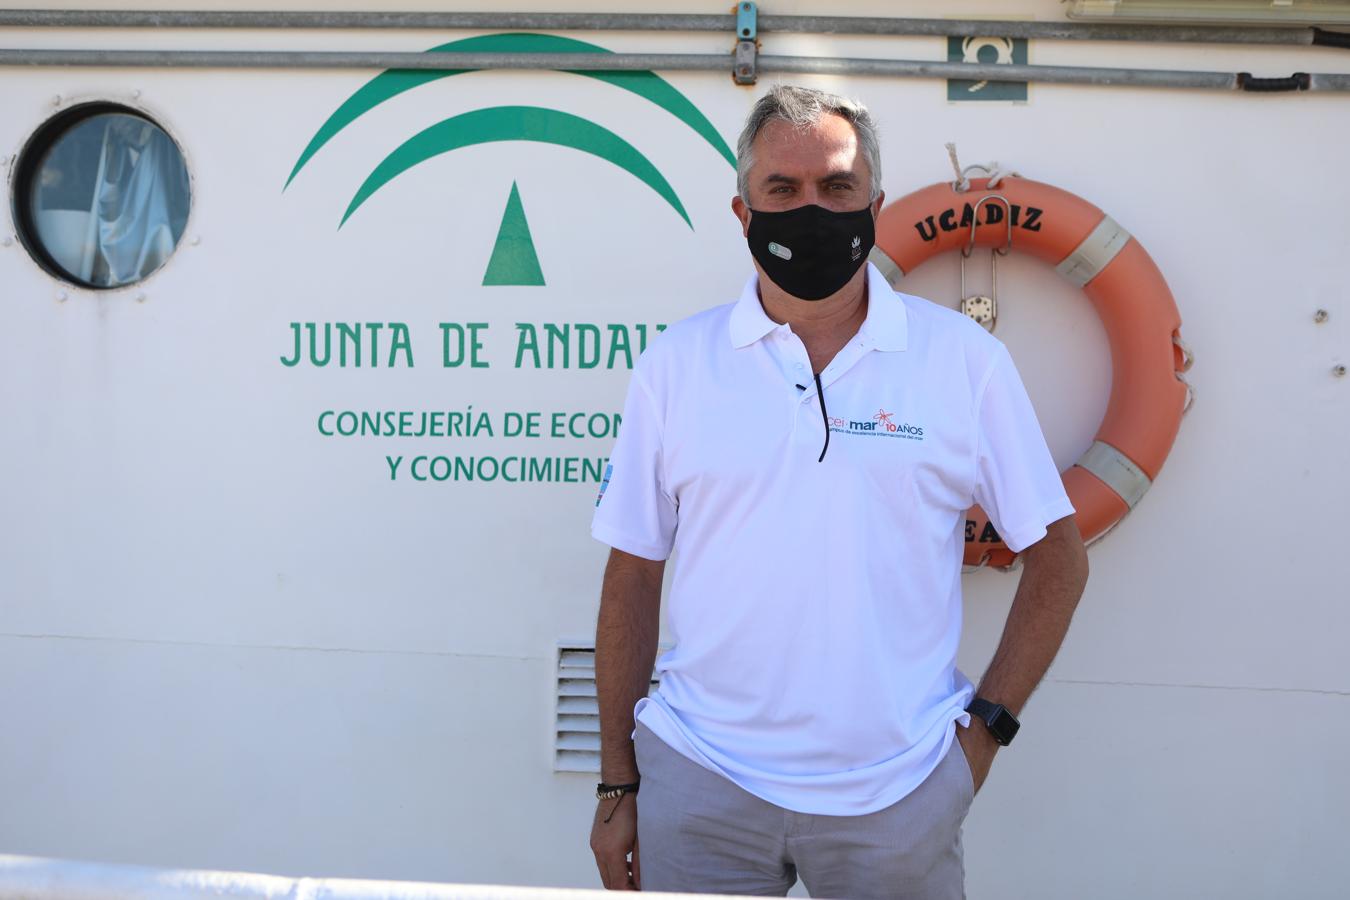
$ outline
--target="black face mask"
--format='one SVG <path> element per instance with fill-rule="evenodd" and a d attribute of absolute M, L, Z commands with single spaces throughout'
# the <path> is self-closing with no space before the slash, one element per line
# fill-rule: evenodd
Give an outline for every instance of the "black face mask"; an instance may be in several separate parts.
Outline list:
<path fill-rule="evenodd" d="M 774 284 L 796 298 L 811 301 L 823 299 L 840 290 L 866 261 L 875 241 L 874 222 L 870 206 L 851 212 L 834 212 L 817 205 L 808 205 L 781 212 L 752 211 L 747 238 L 751 254 Z"/>

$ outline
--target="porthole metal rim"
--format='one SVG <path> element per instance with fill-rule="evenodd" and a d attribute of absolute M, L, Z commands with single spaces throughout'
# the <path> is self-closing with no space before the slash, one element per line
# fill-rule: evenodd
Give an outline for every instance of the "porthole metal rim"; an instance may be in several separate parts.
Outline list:
<path fill-rule="evenodd" d="M 126 294 L 142 294 L 148 285 L 168 269 L 179 256 L 185 244 L 192 246 L 190 239 L 196 215 L 196 180 L 190 155 L 174 129 L 167 124 L 163 112 L 143 102 L 144 94 L 138 90 L 130 97 L 113 97 L 103 94 L 73 96 L 59 95 L 59 110 L 45 115 L 28 130 L 18 149 L 11 153 L 4 169 L 9 195 L 10 232 L 29 260 L 45 275 L 53 279 L 58 290 L 80 292 L 103 299 Z M 59 265 L 31 234 L 34 225 L 28 212 L 20 206 L 21 190 L 31 183 L 31 174 L 25 167 L 34 163 L 34 154 L 41 154 L 54 143 L 56 138 L 83 119 L 106 113 L 129 114 L 143 119 L 161 130 L 174 144 L 185 169 L 188 185 L 188 211 L 183 230 L 170 255 L 159 267 L 138 280 L 115 286 L 97 286 L 75 279 Z M 44 148 L 38 139 L 51 135 Z"/>

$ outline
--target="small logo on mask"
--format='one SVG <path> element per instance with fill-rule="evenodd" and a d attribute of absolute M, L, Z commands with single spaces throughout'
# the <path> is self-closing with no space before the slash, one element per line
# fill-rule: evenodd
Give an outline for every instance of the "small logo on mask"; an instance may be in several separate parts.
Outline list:
<path fill-rule="evenodd" d="M 772 254 L 784 260 L 789 260 L 793 257 L 790 249 L 782 245 L 775 242 L 770 242 L 767 249 Z"/>
<path fill-rule="evenodd" d="M 854 261 L 858 260 L 861 254 L 860 246 L 861 242 L 859 236 L 855 236 L 852 241 L 852 246 L 851 257 Z"/>

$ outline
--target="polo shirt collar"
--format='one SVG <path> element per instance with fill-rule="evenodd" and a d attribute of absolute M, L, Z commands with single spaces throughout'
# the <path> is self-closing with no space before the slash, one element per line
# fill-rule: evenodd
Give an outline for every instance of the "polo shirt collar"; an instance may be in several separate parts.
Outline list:
<path fill-rule="evenodd" d="M 904 351 L 907 347 L 907 314 L 904 303 L 875 266 L 867 262 L 868 312 L 859 332 L 869 339 L 873 349 L 885 351 Z M 781 326 L 766 315 L 758 295 L 758 273 L 753 273 L 746 282 L 741 295 L 730 315 L 729 331 L 733 346 L 738 349 L 751 345 Z"/>
<path fill-rule="evenodd" d="M 745 285 L 741 295 L 731 313 L 729 330 L 733 345 L 737 350 L 751 345 L 780 326 L 765 313 L 758 295 L 758 272 L 752 272 Z"/>
<path fill-rule="evenodd" d="M 868 312 L 860 330 L 863 335 L 870 338 L 874 348 L 883 351 L 903 351 L 907 349 L 907 309 L 901 296 L 895 292 L 885 277 L 875 265 L 868 261 Z"/>

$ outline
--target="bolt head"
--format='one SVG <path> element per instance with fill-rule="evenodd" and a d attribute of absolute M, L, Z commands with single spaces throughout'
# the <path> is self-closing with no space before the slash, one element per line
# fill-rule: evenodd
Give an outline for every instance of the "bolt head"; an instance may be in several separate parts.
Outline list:
<path fill-rule="evenodd" d="M 65 302 L 68 298 L 68 293 L 65 291 L 59 291 L 56 296 L 57 302 Z"/>
<path fill-rule="evenodd" d="M 2 242 L 4 247 L 8 247 L 12 246 L 13 242 L 12 238 L 8 237 L 5 237 Z"/>
<path fill-rule="evenodd" d="M 1321 324 L 1327 321 L 1329 317 L 1328 311 L 1324 309 L 1318 309 L 1315 313 L 1313 318 L 1315 323 Z"/>
<path fill-rule="evenodd" d="M 52 103 L 53 106 L 57 106 L 61 105 L 63 99 L 61 95 L 58 94 L 53 96 Z"/>
<path fill-rule="evenodd" d="M 144 293 L 139 293 L 135 298 L 138 303 L 144 303 L 147 299 L 147 295 Z"/>
<path fill-rule="evenodd" d="M 1337 365 L 1332 368 L 1332 373 L 1336 378 L 1344 377 L 1347 373 L 1347 367 L 1344 365 Z"/>

